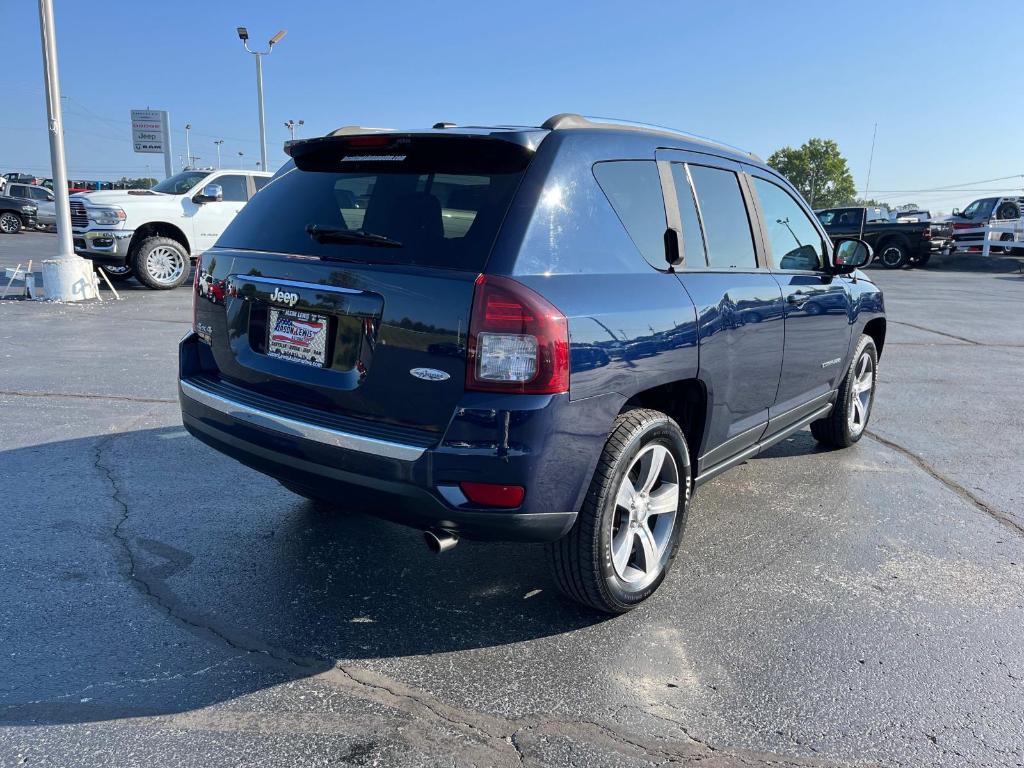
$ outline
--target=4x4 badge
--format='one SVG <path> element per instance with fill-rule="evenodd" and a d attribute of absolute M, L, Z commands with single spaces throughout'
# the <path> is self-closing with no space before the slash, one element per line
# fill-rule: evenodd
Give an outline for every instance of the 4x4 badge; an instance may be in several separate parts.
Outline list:
<path fill-rule="evenodd" d="M 410 370 L 410 374 L 417 378 L 428 381 L 445 381 L 450 378 L 450 374 L 441 370 L 429 368 L 414 368 Z"/>

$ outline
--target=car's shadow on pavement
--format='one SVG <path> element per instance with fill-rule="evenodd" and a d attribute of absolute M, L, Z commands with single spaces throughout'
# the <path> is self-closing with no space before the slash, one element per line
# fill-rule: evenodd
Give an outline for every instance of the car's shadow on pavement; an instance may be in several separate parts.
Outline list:
<path fill-rule="evenodd" d="M 6 511 L 0 520 L 0 626 L 4 640 L 0 663 L 0 722 L 63 723 L 174 713 L 223 701 L 292 678 L 311 676 L 347 661 L 423 655 L 501 646 L 562 633 L 606 619 L 558 596 L 541 546 L 466 542 L 439 557 L 428 552 L 419 532 L 359 514 L 324 513 L 272 481 L 206 448 L 179 428 L 141 430 L 0 452 L 6 475 Z M 271 674 L 197 675 L 195 671 L 234 657 L 274 670 Z M 118 681 L 150 680 L 148 685 L 120 685 Z"/>

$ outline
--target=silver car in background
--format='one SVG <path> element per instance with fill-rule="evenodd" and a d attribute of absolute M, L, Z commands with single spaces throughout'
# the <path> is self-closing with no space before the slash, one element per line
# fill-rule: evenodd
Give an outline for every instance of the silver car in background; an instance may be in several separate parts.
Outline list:
<path fill-rule="evenodd" d="M 34 203 L 38 207 L 37 220 L 37 225 L 40 230 L 56 226 L 55 198 L 52 191 L 42 186 L 8 182 L 4 193 L 12 197 L 27 199 Z"/>

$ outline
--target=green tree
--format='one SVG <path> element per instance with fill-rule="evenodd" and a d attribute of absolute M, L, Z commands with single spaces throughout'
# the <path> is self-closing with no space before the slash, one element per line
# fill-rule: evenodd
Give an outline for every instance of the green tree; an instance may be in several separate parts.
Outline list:
<path fill-rule="evenodd" d="M 801 193 L 813 209 L 838 206 L 856 197 L 856 188 L 846 160 L 842 155 L 836 142 L 832 140 L 813 138 L 798 148 L 784 147 L 772 153 L 768 159 L 768 164 L 785 176 Z"/>

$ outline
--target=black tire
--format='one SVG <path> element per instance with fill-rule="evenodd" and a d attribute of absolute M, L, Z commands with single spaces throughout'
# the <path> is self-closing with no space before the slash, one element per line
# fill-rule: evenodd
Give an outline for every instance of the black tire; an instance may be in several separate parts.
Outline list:
<path fill-rule="evenodd" d="M 996 220 L 1011 220 L 1021 218 L 1021 214 L 1020 207 L 1015 203 L 1011 201 L 1005 201 L 1000 204 L 996 211 Z"/>
<path fill-rule="evenodd" d="M 861 335 L 844 378 L 839 388 L 835 405 L 828 416 L 811 423 L 811 432 L 815 439 L 822 445 L 833 448 L 844 448 L 852 445 L 861 439 L 866 429 L 873 406 L 876 388 L 878 355 L 874 342 L 868 335 Z M 857 382 L 864 357 L 868 358 L 870 369 L 870 388 L 865 404 L 862 392 L 857 391 Z M 856 418 L 851 415 L 855 408 L 854 399 L 860 397 L 863 413 L 858 425 Z"/>
<path fill-rule="evenodd" d="M 685 437 L 676 422 L 663 413 L 645 409 L 634 409 L 619 415 L 604 448 L 582 507 L 573 526 L 565 536 L 547 547 L 555 579 L 561 591 L 573 600 L 607 613 L 619 614 L 629 611 L 653 594 L 666 576 L 677 551 L 686 522 L 691 489 L 691 469 Z M 671 528 L 665 531 L 660 558 L 653 568 L 645 568 L 649 574 L 634 586 L 617 574 L 612 562 L 613 533 L 625 507 L 617 504 L 616 499 L 625 478 L 642 452 L 656 449 L 651 446 L 665 447 L 674 461 L 678 500 Z M 631 547 L 625 550 L 633 563 L 632 547 L 640 541 L 630 536 Z M 669 467 L 667 455 L 661 450 L 665 466 Z M 653 491 L 644 503 L 651 502 L 655 495 Z M 643 523 L 648 532 L 652 529 Z"/>
<path fill-rule="evenodd" d="M 103 272 L 110 281 L 115 283 L 127 281 L 133 277 L 133 270 L 130 264 L 118 265 L 97 264 L 97 268 Z"/>
<path fill-rule="evenodd" d="M 0 231 L 4 234 L 15 234 L 20 232 L 23 226 L 22 220 L 16 213 L 9 211 L 4 211 L 0 213 Z"/>
<path fill-rule="evenodd" d="M 163 237 L 151 237 L 144 240 L 135 247 L 130 255 L 129 259 L 134 275 L 143 285 L 155 290 L 169 290 L 180 286 L 189 278 L 191 270 L 190 257 L 185 247 L 174 239 Z M 158 272 L 150 259 L 150 255 L 164 257 L 174 266 L 166 272 Z"/>
<path fill-rule="evenodd" d="M 891 240 L 879 246 L 878 253 L 878 259 L 886 268 L 893 269 L 900 269 L 905 267 L 909 262 L 909 253 L 906 244 L 897 240 Z"/>
<path fill-rule="evenodd" d="M 992 253 L 1003 254 L 1011 254 L 1015 250 L 1011 247 L 997 246 L 993 246 L 991 249 Z M 999 241 L 1002 242 L 1014 242 L 1014 234 L 1009 232 L 1005 232 L 1001 234 Z"/>

